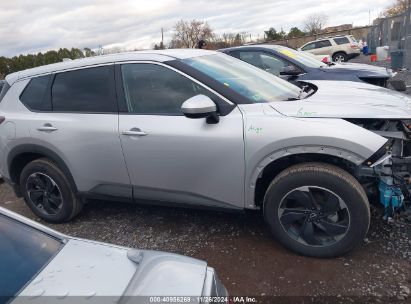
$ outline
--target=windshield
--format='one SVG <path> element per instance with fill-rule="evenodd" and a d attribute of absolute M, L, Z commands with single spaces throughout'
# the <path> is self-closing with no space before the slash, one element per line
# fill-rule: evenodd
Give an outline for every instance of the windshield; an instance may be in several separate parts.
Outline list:
<path fill-rule="evenodd" d="M 324 63 L 319 60 L 317 60 L 314 56 L 304 52 L 297 51 L 293 49 L 284 47 L 276 47 L 275 49 L 280 53 L 306 66 L 313 68 L 318 68 L 326 66 Z"/>
<path fill-rule="evenodd" d="M 59 250 L 62 245 L 59 241 L 35 229 L 25 225 L 0 214 L 0 301 L 2 298 L 6 302 L 20 291 L 49 261 Z"/>
<path fill-rule="evenodd" d="M 181 60 L 193 68 L 205 74 L 254 103 L 265 102 L 280 101 L 284 100 L 295 99 L 299 97 L 300 88 L 288 82 L 259 69 L 247 63 L 224 54 L 214 54 L 205 56 L 190 58 Z"/>

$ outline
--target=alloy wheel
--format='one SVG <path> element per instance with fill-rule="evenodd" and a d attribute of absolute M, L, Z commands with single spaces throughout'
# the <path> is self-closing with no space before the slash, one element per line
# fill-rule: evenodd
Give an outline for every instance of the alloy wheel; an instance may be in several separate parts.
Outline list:
<path fill-rule="evenodd" d="M 62 195 L 60 189 L 54 180 L 49 176 L 43 173 L 38 172 L 30 175 L 26 182 L 26 188 L 28 196 L 30 200 L 37 209 L 42 213 L 46 215 L 55 215 L 60 212 L 63 206 L 63 200 Z"/>
<path fill-rule="evenodd" d="M 345 60 L 344 56 L 342 55 L 338 55 L 335 57 L 335 61 L 338 62 L 344 62 Z"/>
<path fill-rule="evenodd" d="M 330 190 L 315 186 L 303 186 L 295 189 L 287 193 L 281 201 L 278 211 L 278 217 L 283 228 L 291 238 L 305 245 L 314 246 L 328 246 L 336 243 L 343 238 L 349 229 L 350 221 L 350 213 L 345 203 L 340 197 Z"/>

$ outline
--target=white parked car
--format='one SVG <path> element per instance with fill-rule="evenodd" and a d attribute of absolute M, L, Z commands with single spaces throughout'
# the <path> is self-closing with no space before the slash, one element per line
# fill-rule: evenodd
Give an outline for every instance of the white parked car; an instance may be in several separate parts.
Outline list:
<path fill-rule="evenodd" d="M 67 236 L 10 211 L 0 207 L 0 303 L 74 303 L 81 303 L 81 298 L 88 303 L 100 303 L 105 300 L 111 303 L 126 303 L 130 296 L 137 303 L 163 303 L 168 301 L 159 301 L 164 297 L 177 297 L 192 303 L 198 303 L 203 296 L 217 296 L 225 300 L 228 293 L 219 280 L 213 268 L 208 267 L 206 262 L 192 258 L 164 252 L 132 249 L 104 243 Z"/>

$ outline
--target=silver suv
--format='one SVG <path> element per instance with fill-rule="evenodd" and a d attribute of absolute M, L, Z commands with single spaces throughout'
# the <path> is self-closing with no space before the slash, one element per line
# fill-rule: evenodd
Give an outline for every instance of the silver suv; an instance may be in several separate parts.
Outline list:
<path fill-rule="evenodd" d="M 37 216 L 49 222 L 69 221 L 78 214 L 86 198 L 99 198 L 130 202 L 215 208 L 225 210 L 261 209 L 272 232 L 283 245 L 302 254 L 323 257 L 344 254 L 360 243 L 366 234 L 370 223 L 370 213 L 367 195 L 381 194 L 381 203 L 387 203 L 387 217 L 408 198 L 407 184 L 410 168 L 411 100 L 404 95 L 364 83 L 321 81 L 308 81 L 300 88 L 228 55 L 204 50 L 168 50 L 110 55 L 65 62 L 24 71 L 6 76 L 7 83 L 0 96 L 0 137 L 1 173 Z"/>

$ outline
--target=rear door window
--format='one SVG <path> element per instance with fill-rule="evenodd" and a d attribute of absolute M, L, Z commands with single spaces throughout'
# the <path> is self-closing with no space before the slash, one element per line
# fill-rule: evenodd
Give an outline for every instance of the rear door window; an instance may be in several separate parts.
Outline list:
<path fill-rule="evenodd" d="M 114 65 L 107 66 L 95 67 L 60 73 L 56 75 L 52 88 L 52 99 L 53 111 L 60 112 L 100 113 L 107 113 L 118 112 L 118 109 L 115 96 L 114 69 Z"/>
<path fill-rule="evenodd" d="M 45 110 L 51 110 L 45 104 L 45 100 L 47 93 L 48 86 L 50 81 L 51 75 L 43 76 L 32 78 L 24 90 L 20 98 L 21 102 L 27 107 L 32 110 L 38 111 Z"/>
<path fill-rule="evenodd" d="M 14 296 L 35 277 L 38 272 L 50 261 L 63 245 L 61 241 L 54 238 L 33 228 L 2 215 L 0 215 L 0 302 L 4 301 L 6 302 Z"/>
<path fill-rule="evenodd" d="M 336 44 L 339 45 L 346 44 L 350 43 L 349 39 L 346 37 L 338 37 L 340 38 L 335 38 L 333 39 Z"/>

